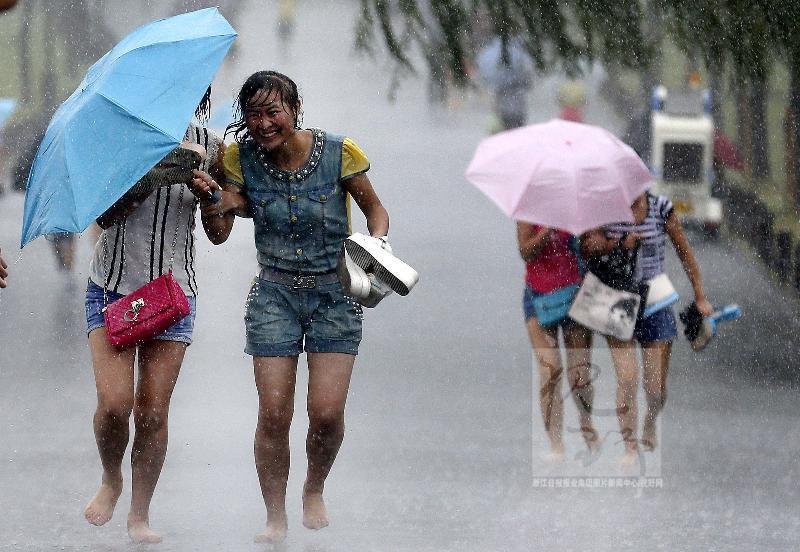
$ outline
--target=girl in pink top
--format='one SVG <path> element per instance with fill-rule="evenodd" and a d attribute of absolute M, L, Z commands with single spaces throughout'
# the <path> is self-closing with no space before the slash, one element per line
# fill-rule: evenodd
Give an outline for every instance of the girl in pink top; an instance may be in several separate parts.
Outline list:
<path fill-rule="evenodd" d="M 540 378 L 540 406 L 546 432 L 552 448 L 546 459 L 555 462 L 563 461 L 565 454 L 563 439 L 563 398 L 561 387 L 563 369 L 557 329 L 561 328 L 566 347 L 567 379 L 572 397 L 578 409 L 582 435 L 591 453 L 599 447 L 598 435 L 592 424 L 591 415 L 593 396 L 590 369 L 591 332 L 567 319 L 553 326 L 543 327 L 537 319 L 533 304 L 534 298 L 582 281 L 576 252 L 571 246 L 572 236 L 568 233 L 550 228 L 519 222 L 516 227 L 520 254 L 526 265 L 526 282 L 523 304 L 529 336 L 536 356 Z"/>
<path fill-rule="evenodd" d="M 582 279 L 579 272 L 577 255 L 571 245 L 572 235 L 564 231 L 546 228 L 541 226 L 520 223 L 520 225 L 529 226 L 535 235 L 540 234 L 546 238 L 542 240 L 540 248 L 535 253 L 535 257 L 526 261 L 526 285 L 539 294 L 545 294 L 567 286 L 580 283 Z"/>

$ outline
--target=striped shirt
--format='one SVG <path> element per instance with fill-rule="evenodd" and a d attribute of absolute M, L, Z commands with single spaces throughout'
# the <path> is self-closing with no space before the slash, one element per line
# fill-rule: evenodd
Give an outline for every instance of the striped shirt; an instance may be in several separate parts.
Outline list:
<path fill-rule="evenodd" d="M 195 217 L 198 201 L 185 184 L 158 188 L 121 222 L 103 231 L 95 246 L 94 254 L 90 267 L 90 279 L 98 285 L 122 294 L 128 294 L 168 271 L 170 259 L 173 253 L 172 244 L 177 232 L 172 269 L 174 276 L 187 295 L 197 295 L 197 286 L 195 268 Z M 191 123 L 183 140 L 201 145 L 206 148 L 207 156 L 199 168 L 207 172 L 217 159 L 222 140 L 212 131 Z M 181 187 L 183 191 L 180 209 Z"/>
<path fill-rule="evenodd" d="M 641 224 L 620 223 L 605 226 L 606 236 L 610 239 L 617 239 L 624 233 L 639 233 L 642 237 L 639 247 L 635 277 L 637 281 L 646 281 L 663 273 L 666 250 L 666 222 L 673 209 L 671 201 L 666 197 L 661 195 L 657 196 L 647 193 L 648 203 L 648 213 Z"/>

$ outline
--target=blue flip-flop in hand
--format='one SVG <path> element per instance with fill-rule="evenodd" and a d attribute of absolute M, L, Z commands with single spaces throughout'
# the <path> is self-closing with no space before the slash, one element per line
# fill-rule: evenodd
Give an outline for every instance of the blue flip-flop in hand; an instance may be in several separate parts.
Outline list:
<path fill-rule="evenodd" d="M 693 303 L 678 315 L 684 326 L 684 334 L 690 342 L 691 346 L 694 351 L 699 351 L 705 348 L 717 332 L 718 324 L 722 322 L 726 322 L 735 320 L 741 317 L 742 311 L 740 307 L 734 303 L 717 310 L 711 316 L 703 316 L 697 308 L 696 303 Z"/>

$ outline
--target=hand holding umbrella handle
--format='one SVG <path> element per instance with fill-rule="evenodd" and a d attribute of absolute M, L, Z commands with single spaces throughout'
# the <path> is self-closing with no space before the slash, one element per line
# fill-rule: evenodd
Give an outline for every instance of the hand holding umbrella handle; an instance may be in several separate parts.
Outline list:
<path fill-rule="evenodd" d="M 193 193 L 202 200 L 206 200 L 212 204 L 218 203 L 221 199 L 221 188 L 217 182 L 206 172 L 199 170 L 195 170 L 192 178 L 190 184 Z"/>

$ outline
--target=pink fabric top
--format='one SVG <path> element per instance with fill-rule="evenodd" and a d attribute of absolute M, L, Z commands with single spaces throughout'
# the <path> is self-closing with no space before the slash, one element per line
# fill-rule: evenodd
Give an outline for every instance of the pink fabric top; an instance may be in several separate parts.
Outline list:
<path fill-rule="evenodd" d="M 538 293 L 548 293 L 567 286 L 581 282 L 581 277 L 579 272 L 577 256 L 570 246 L 571 234 L 561 230 L 554 230 L 551 234 L 549 240 L 534 258 L 526 263 L 526 285 Z M 534 225 L 534 231 L 538 232 L 543 226 Z"/>
<path fill-rule="evenodd" d="M 565 106 L 560 110 L 559 118 L 563 120 L 579 123 L 583 123 L 583 114 L 581 109 L 575 107 L 569 106 Z"/>

